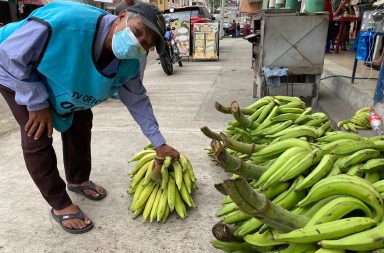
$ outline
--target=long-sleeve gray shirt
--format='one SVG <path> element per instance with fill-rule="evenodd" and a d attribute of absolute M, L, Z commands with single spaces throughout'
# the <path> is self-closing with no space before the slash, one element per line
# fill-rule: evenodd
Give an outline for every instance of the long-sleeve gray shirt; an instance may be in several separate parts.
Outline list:
<path fill-rule="evenodd" d="M 15 91 L 15 99 L 18 104 L 26 106 L 29 111 L 38 111 L 49 107 L 48 98 L 48 92 L 36 68 L 36 64 L 43 49 L 44 44 L 48 38 L 48 28 L 44 25 L 38 22 L 32 20 L 29 21 L 0 44 L 0 85 L 3 85 Z M 122 85 L 118 91 L 120 99 L 126 106 L 135 120 L 141 128 L 144 134 L 156 148 L 166 142 L 159 130 L 158 124 L 153 112 L 151 104 L 141 80 L 139 72 L 134 78 Z M 117 17 L 113 15 L 105 15 L 101 20 L 95 43 L 95 50 L 96 60 L 100 57 L 104 42 L 113 22 Z M 119 60 L 115 59 L 107 66 L 102 70 L 107 75 L 117 72 Z"/>

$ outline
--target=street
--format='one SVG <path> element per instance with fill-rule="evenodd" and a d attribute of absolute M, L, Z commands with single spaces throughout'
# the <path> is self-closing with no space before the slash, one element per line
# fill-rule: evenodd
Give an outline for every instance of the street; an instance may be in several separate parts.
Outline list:
<path fill-rule="evenodd" d="M 220 207 L 221 195 L 214 188 L 214 184 L 222 181 L 228 176 L 210 160 L 204 149 L 211 142 L 200 131 L 200 127 L 207 125 L 214 130 L 221 130 L 225 128 L 225 123 L 231 119 L 231 115 L 224 115 L 214 110 L 214 102 L 219 101 L 225 105 L 236 99 L 243 107 L 253 101 L 252 95 L 251 44 L 241 38 L 235 39 L 227 38 L 220 41 L 220 61 L 195 61 L 185 59 L 181 68 L 176 63 L 173 76 L 166 76 L 156 58 L 155 54 L 151 51 L 145 74 L 144 83 L 150 97 L 161 130 L 168 143 L 189 157 L 194 167 L 199 188 L 194 195 L 198 208 L 193 210 L 188 210 L 188 218 L 181 220 L 172 215 L 165 224 L 142 222 L 140 217 L 134 221 L 128 207 L 133 199 L 126 191 L 129 185 L 128 173 L 133 165 L 126 163 L 132 155 L 141 150 L 149 142 L 145 137 L 122 103 L 117 100 L 109 100 L 93 109 L 94 116 L 92 145 L 93 165 L 91 180 L 105 187 L 109 195 L 100 202 L 95 202 L 70 192 L 70 196 L 95 223 L 95 227 L 91 232 L 80 235 L 72 235 L 65 232 L 50 216 L 50 208 L 44 200 L 28 174 L 22 156 L 18 127 L 2 97 L 0 97 L 0 171 L 0 194 L 2 198 L 0 206 L 0 252 L 219 252 L 210 245 L 212 226 L 220 220 L 214 215 Z M 54 132 L 54 142 L 60 173 L 64 178 L 61 143 L 59 133 Z"/>

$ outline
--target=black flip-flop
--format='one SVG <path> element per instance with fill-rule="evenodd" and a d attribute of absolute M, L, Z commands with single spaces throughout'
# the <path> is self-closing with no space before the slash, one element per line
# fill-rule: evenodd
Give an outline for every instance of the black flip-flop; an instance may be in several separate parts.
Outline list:
<path fill-rule="evenodd" d="M 100 194 L 100 192 L 98 197 L 94 197 L 84 192 L 84 190 L 92 190 L 96 192 L 97 192 L 97 186 L 92 181 L 88 181 L 90 182 L 90 185 L 83 186 L 79 186 L 67 185 L 68 190 L 73 192 L 81 194 L 87 198 L 93 200 L 97 201 L 101 200 L 105 198 L 107 194 L 107 192 L 104 188 L 104 193 L 102 194 Z"/>
<path fill-rule="evenodd" d="M 53 210 L 52 208 L 51 210 L 51 214 L 54 220 L 59 223 L 64 230 L 69 233 L 74 234 L 79 234 L 84 233 L 89 231 L 94 227 L 93 223 L 90 224 L 85 227 L 80 229 L 70 228 L 65 227 L 62 222 L 63 221 L 74 219 L 79 219 L 84 220 L 84 214 L 79 207 L 79 211 L 77 213 L 73 214 L 61 215 L 56 215 Z"/>

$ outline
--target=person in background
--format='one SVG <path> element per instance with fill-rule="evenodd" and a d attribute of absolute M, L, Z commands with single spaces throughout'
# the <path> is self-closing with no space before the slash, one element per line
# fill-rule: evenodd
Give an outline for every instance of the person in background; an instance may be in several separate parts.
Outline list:
<path fill-rule="evenodd" d="M 240 37 L 240 32 L 241 30 L 240 25 L 241 24 L 237 23 L 236 28 L 236 37 Z"/>
<path fill-rule="evenodd" d="M 251 33 L 250 24 L 246 23 L 244 26 L 243 31 L 243 35 L 246 36 L 250 34 Z"/>
<path fill-rule="evenodd" d="M 341 17 L 345 16 L 354 15 L 354 10 L 351 5 L 350 2 L 350 0 L 341 0 L 339 5 L 335 12 L 334 11 L 333 16 L 341 16 Z M 341 40 L 341 50 L 346 51 L 347 49 L 347 43 L 349 40 L 349 34 L 351 27 L 351 22 L 347 22 L 344 27 L 345 27 L 344 31 L 342 31 L 342 35 L 341 38 L 337 38 Z"/>
<path fill-rule="evenodd" d="M 140 127 L 143 133 L 151 142 L 155 149 L 158 157 L 171 156 L 174 161 L 179 159 L 179 152 L 167 144 L 161 133 L 149 99 L 140 77 L 140 59 L 154 45 L 160 54 L 164 51 L 165 20 L 157 7 L 148 3 L 138 3 L 129 7 L 116 16 L 92 6 L 70 1 L 56 1 L 48 4 L 31 13 L 29 18 L 16 23 L 12 23 L 0 28 L 0 92 L 9 106 L 20 127 L 22 149 L 26 166 L 33 180 L 44 198 L 52 208 L 51 215 L 66 232 L 77 234 L 90 231 L 94 226 L 93 222 L 73 203 L 66 190 L 74 192 L 95 201 L 103 200 L 107 194 L 106 189 L 90 181 L 91 165 L 91 135 L 93 115 L 91 108 L 105 101 L 117 90 L 120 98 Z M 55 151 L 52 144 L 53 127 L 61 133 L 66 183 L 59 175 Z M 155 165 L 159 168 L 161 161 L 156 159 Z M 73 33 L 74 29 L 80 32 Z"/>
<path fill-rule="evenodd" d="M 237 25 L 235 20 L 233 20 L 231 24 L 231 28 L 232 38 L 236 38 L 236 33 Z"/>
<path fill-rule="evenodd" d="M 333 13 L 332 4 L 331 0 L 325 0 L 324 9 L 326 11 L 329 13 L 329 24 L 328 28 L 327 35 L 326 47 L 325 52 L 328 53 L 330 52 L 330 48 L 334 39 L 336 38 L 338 32 L 338 28 L 333 20 Z"/>

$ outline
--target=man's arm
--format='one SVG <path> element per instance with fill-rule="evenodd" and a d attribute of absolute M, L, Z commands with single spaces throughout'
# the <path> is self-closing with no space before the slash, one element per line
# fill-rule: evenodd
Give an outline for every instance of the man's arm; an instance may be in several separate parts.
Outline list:
<path fill-rule="evenodd" d="M 49 107 L 48 98 L 48 93 L 45 86 L 41 80 L 36 69 L 36 65 L 48 36 L 48 30 L 46 26 L 35 21 L 28 22 L 4 41 L 0 45 L 0 83 L 14 90 L 16 94 L 15 99 L 18 104 L 27 106 L 28 111 L 38 111 Z"/>
<path fill-rule="evenodd" d="M 122 102 L 124 103 L 135 120 L 138 123 L 144 134 L 151 142 L 156 149 L 165 143 L 165 140 L 159 130 L 159 126 L 153 112 L 152 106 L 140 78 L 140 74 L 137 74 L 135 78 L 130 80 L 123 85 L 119 89 L 119 96 Z"/>
<path fill-rule="evenodd" d="M 48 137 L 52 136 L 53 129 L 52 124 L 52 117 L 48 101 L 48 93 L 45 86 L 39 76 L 36 66 L 48 37 L 48 30 L 46 26 L 35 21 L 29 21 L 0 44 L 0 83 L 15 91 L 15 100 L 18 104 L 26 106 L 29 113 L 29 119 L 24 130 L 28 132 L 28 136 L 32 136 L 38 140 L 45 130 L 48 129 Z"/>
<path fill-rule="evenodd" d="M 125 83 L 119 90 L 119 96 L 121 100 L 127 107 L 134 119 L 138 123 L 142 130 L 144 134 L 151 142 L 156 150 L 157 157 L 171 156 L 173 161 L 179 160 L 180 155 L 178 151 L 167 144 L 164 138 L 160 132 L 158 124 L 153 112 L 151 104 L 141 80 L 140 75 L 141 74 L 137 74 L 135 78 Z M 155 168 L 159 169 L 161 162 L 160 160 L 156 159 Z"/>

